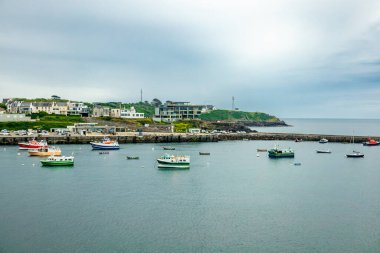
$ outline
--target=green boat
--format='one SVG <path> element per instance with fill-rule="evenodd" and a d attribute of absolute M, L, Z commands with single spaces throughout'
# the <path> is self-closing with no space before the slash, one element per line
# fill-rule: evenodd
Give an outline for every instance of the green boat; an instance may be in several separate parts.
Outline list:
<path fill-rule="evenodd" d="M 41 160 L 42 166 L 73 166 L 74 164 L 74 157 L 70 156 L 70 157 L 61 156 L 57 157 L 53 156 L 49 156 L 46 160 Z"/>
<path fill-rule="evenodd" d="M 157 159 L 158 164 L 158 168 L 170 168 L 185 169 L 189 169 L 190 167 L 190 157 L 188 156 L 179 156 L 169 155 L 167 154 Z"/>
<path fill-rule="evenodd" d="M 268 152 L 268 156 L 271 158 L 293 158 L 294 156 L 294 151 L 291 149 L 290 148 L 286 149 L 280 149 L 277 147 L 274 148 L 269 150 Z"/>

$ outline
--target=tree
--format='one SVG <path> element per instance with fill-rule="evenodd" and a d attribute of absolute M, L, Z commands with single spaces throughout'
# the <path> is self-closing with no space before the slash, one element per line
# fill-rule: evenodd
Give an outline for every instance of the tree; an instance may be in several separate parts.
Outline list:
<path fill-rule="evenodd" d="M 162 103 L 159 99 L 155 98 L 154 98 L 151 103 L 153 106 L 157 107 L 161 105 L 162 105 Z"/>
<path fill-rule="evenodd" d="M 0 108 L 8 109 L 7 108 L 7 107 L 4 103 L 0 103 Z"/>

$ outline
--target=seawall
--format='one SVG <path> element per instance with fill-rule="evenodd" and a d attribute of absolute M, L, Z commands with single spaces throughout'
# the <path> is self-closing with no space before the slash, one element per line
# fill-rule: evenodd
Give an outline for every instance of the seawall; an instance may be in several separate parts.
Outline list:
<path fill-rule="evenodd" d="M 342 135 L 329 135 L 307 134 L 272 133 L 255 133 L 237 134 L 233 133 L 229 134 L 184 134 L 162 133 L 147 133 L 142 136 L 138 136 L 134 133 L 125 134 L 110 137 L 117 140 L 120 143 L 163 143 L 186 142 L 213 142 L 222 141 L 245 140 L 284 140 L 293 141 L 297 139 L 301 139 L 304 141 L 318 141 L 323 138 L 327 139 L 331 142 L 347 143 L 352 142 L 352 136 Z M 78 135 L 66 136 L 52 135 L 50 136 L 0 136 L 0 145 L 16 145 L 17 143 L 27 141 L 33 138 L 40 140 L 45 140 L 50 144 L 87 144 L 92 141 L 100 141 L 104 137 L 100 135 L 96 136 L 84 136 Z M 361 143 L 367 140 L 369 136 L 355 136 L 355 143 Z M 376 139 L 380 139 L 380 137 L 372 137 Z"/>

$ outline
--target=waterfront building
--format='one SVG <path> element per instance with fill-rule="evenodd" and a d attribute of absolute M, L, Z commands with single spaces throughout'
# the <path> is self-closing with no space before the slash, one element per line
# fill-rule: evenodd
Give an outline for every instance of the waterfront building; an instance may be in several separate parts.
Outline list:
<path fill-rule="evenodd" d="M 159 106 L 155 108 L 155 114 L 153 120 L 156 121 L 172 122 L 177 120 L 186 119 L 198 119 L 202 113 L 205 113 L 209 111 L 214 109 L 214 106 L 210 105 L 200 105 L 190 104 L 190 102 L 177 102 L 167 101 L 166 103 Z"/>
<path fill-rule="evenodd" d="M 121 110 L 120 117 L 123 118 L 136 119 L 140 119 L 144 118 L 144 113 L 141 113 L 137 112 L 135 108 L 133 107 L 129 108 L 131 109 L 125 109 Z"/>

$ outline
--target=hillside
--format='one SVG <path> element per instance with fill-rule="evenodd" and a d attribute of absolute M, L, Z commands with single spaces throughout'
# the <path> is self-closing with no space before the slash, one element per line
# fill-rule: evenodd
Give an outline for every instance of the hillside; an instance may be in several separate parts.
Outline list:
<path fill-rule="evenodd" d="M 233 110 L 214 110 L 207 113 L 205 113 L 201 115 L 201 119 L 203 120 L 212 121 L 245 121 L 266 122 L 280 122 L 282 121 L 278 118 L 274 116 L 265 113 L 257 112 L 231 111 Z"/>

